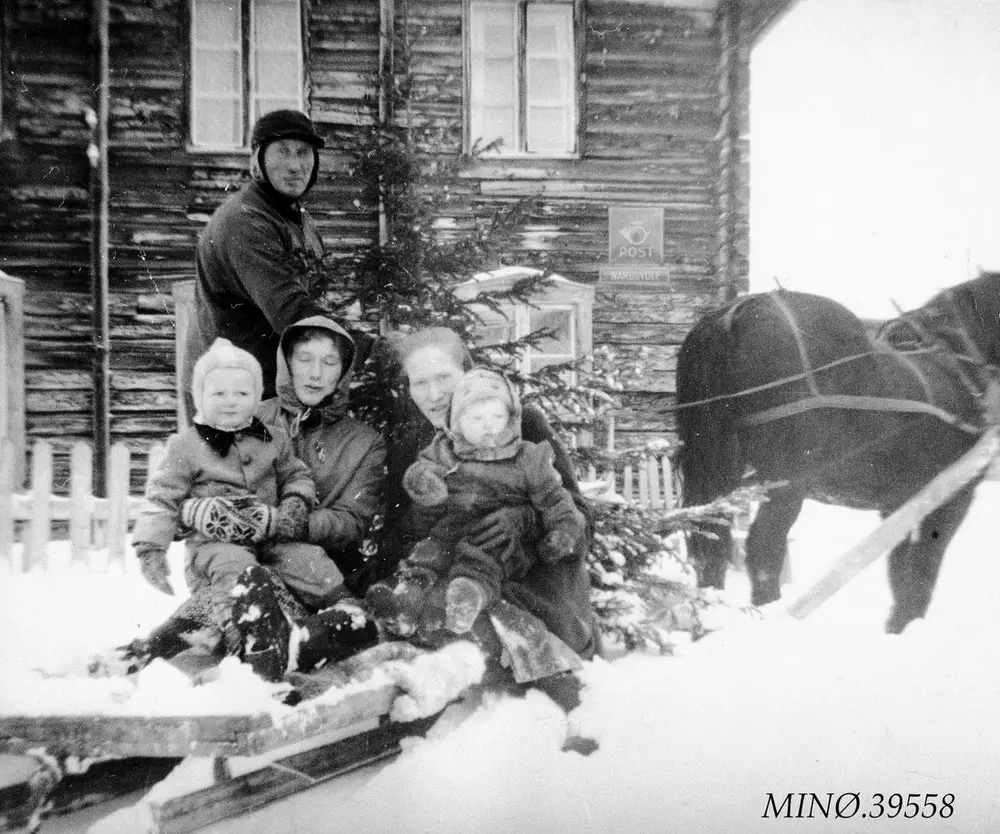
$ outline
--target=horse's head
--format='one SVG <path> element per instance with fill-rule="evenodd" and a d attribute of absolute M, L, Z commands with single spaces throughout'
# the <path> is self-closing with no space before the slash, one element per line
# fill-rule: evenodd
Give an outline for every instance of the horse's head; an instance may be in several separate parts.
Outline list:
<path fill-rule="evenodd" d="M 970 357 L 1000 368 L 1000 273 L 990 272 L 939 293 L 922 308 L 922 312 L 931 319 L 941 323 L 935 330 L 937 335 L 945 341 L 959 354 L 979 353 Z"/>

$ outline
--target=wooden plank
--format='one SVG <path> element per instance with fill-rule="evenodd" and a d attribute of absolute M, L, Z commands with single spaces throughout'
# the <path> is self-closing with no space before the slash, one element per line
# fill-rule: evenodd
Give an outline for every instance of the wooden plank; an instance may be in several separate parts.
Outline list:
<path fill-rule="evenodd" d="M 93 715 L 27 716 L 0 716 L 0 730 L 3 734 L 81 758 L 104 756 L 149 756 L 182 757 L 189 755 L 242 755 L 244 751 L 243 739 L 263 726 L 273 725 L 268 715 L 237 716 L 112 716 Z"/>
<path fill-rule="evenodd" d="M 91 514 L 93 503 L 92 485 L 93 459 L 93 450 L 89 444 L 80 441 L 75 443 L 71 451 L 70 474 L 70 516 L 69 533 L 71 545 L 71 561 L 80 564 L 85 564 L 91 548 Z"/>
<path fill-rule="evenodd" d="M 668 455 L 664 454 L 661 458 L 661 463 L 664 487 L 664 505 L 666 509 L 673 509 L 676 503 L 675 491 L 674 490 L 672 465 Z"/>
<path fill-rule="evenodd" d="M 125 561 L 125 542 L 128 529 L 128 519 L 130 476 L 130 452 L 124 444 L 116 443 L 111 449 L 108 479 L 108 494 L 109 510 L 107 526 L 107 549 L 109 563 L 119 562 L 125 567 L 132 568 L 131 560 Z"/>
<path fill-rule="evenodd" d="M 73 497 L 54 495 L 49 497 L 49 517 L 51 521 L 70 521 L 73 516 Z M 14 492 L 11 498 L 12 514 L 12 521 L 31 521 L 34 503 L 31 494 Z M 107 524 L 110 514 L 109 510 L 110 504 L 108 499 L 91 496 L 90 507 L 90 516 L 93 521 Z M 148 504 L 144 498 L 129 495 L 127 514 L 130 520 L 137 518 L 139 512 Z"/>
<path fill-rule="evenodd" d="M 339 700 L 321 704 L 305 702 L 292 714 L 276 723 L 267 712 L 248 715 L 154 716 L 62 715 L 47 716 L 0 715 L 0 733 L 83 758 L 95 756 L 254 756 L 318 734 L 377 720 L 388 714 L 398 690 L 392 682 L 348 691 Z"/>
<path fill-rule="evenodd" d="M 788 606 L 788 612 L 797 619 L 805 619 L 873 562 L 890 551 L 907 536 L 917 530 L 924 518 L 976 478 L 993 460 L 1000 449 L 1000 430 L 992 425 L 970 450 L 941 472 L 897 510 L 881 523 L 879 527 L 836 560 L 824 577 Z"/>
<path fill-rule="evenodd" d="M 650 506 L 654 509 L 659 509 L 662 507 L 660 496 L 658 463 L 655 455 L 649 455 L 644 461 L 647 475 L 647 479 L 649 486 Z"/>
<path fill-rule="evenodd" d="M 51 533 L 50 510 L 53 465 L 51 445 L 45 441 L 39 440 L 34 443 L 31 464 L 32 473 L 31 482 L 32 500 L 29 527 L 26 543 L 25 568 L 29 570 L 37 566 L 44 567 Z"/>

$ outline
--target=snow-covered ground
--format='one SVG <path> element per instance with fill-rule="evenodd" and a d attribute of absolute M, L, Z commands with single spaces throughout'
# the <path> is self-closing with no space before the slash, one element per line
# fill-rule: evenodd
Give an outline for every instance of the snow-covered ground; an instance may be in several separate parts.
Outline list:
<path fill-rule="evenodd" d="M 993 509 L 1000 501 L 1000 484 L 987 483 L 950 549 L 928 619 L 914 624 L 902 636 L 888 637 L 880 630 L 889 608 L 883 561 L 876 564 L 804 623 L 777 617 L 711 635 L 676 657 L 634 656 L 587 664 L 583 704 L 567 718 L 544 696 L 533 692 L 525 699 L 491 696 L 452 707 L 425 738 L 410 741 L 404 754 L 388 766 L 321 786 L 247 816 L 215 825 L 213 832 L 458 832 L 620 832 L 889 831 L 1000 832 L 1000 793 L 997 774 L 1000 749 L 1000 656 L 993 641 L 1000 632 L 1000 562 L 994 556 Z M 27 666 L 70 667 L 93 649 L 123 641 L 155 622 L 175 603 L 145 588 L 137 575 L 3 575 L 0 591 L 0 675 L 23 682 Z M 807 587 L 827 563 L 877 524 L 873 515 L 809 504 L 792 535 L 793 586 L 786 588 L 786 599 Z M 816 805 L 812 819 L 796 818 L 800 793 L 834 797 L 828 820 Z M 588 757 L 560 750 L 569 731 L 597 738 L 601 748 Z M 931 800 L 939 810 L 931 819 L 903 819 L 915 809 L 929 815 Z M 746 586 L 734 575 L 731 594 L 738 599 Z M 848 819 L 832 819 L 837 802 Z M 886 811 L 875 820 L 879 793 Z"/>

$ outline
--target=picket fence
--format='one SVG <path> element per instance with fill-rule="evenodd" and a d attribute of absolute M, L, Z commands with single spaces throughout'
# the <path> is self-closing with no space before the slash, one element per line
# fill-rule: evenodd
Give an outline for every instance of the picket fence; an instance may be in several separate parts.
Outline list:
<path fill-rule="evenodd" d="M 107 498 L 93 495 L 93 449 L 82 440 L 73 445 L 70 456 L 69 496 L 53 493 L 53 448 L 46 440 L 34 442 L 31 458 L 29 490 L 16 490 L 16 467 L 13 442 L 5 437 L 0 444 L 0 567 L 15 572 L 35 570 L 64 570 L 73 565 L 80 565 L 93 572 L 107 571 L 113 564 L 132 571 L 136 567 L 127 547 L 129 523 L 135 520 L 146 499 L 129 494 L 131 452 L 123 443 L 112 446 L 109 464 Z M 665 451 L 655 451 L 640 457 L 638 464 L 625 466 L 618 481 L 620 494 L 630 503 L 649 508 L 671 508 L 674 503 L 674 484 L 670 461 Z M 148 472 L 154 472 L 165 451 L 163 443 L 150 447 Z M 609 472 L 600 477 L 591 467 L 586 480 L 613 483 L 616 474 Z M 53 522 L 68 522 L 68 539 L 54 534 Z M 16 536 L 18 526 L 24 527 L 20 536 Z M 53 548 L 55 541 L 67 543 Z"/>
<path fill-rule="evenodd" d="M 629 503 L 643 508 L 658 509 L 670 509 L 675 506 L 676 486 L 671 462 L 668 453 L 658 451 L 641 454 L 636 465 L 628 464 L 623 467 L 621 477 L 611 471 L 599 475 L 593 466 L 589 467 L 585 479 L 592 482 L 601 481 L 610 488 L 612 484 L 616 485 L 616 491 Z"/>
<path fill-rule="evenodd" d="M 112 446 L 109 462 L 107 498 L 93 495 L 93 450 L 89 444 L 79 441 L 72 446 L 70 454 L 69 496 L 53 493 L 53 451 L 50 443 L 40 439 L 33 444 L 29 490 L 15 490 L 13 442 L 5 438 L 0 449 L 0 563 L 15 573 L 34 569 L 59 570 L 76 563 L 96 572 L 108 570 L 113 564 L 129 570 L 135 568 L 134 559 L 128 558 L 127 537 L 129 526 L 145 503 L 144 498 L 129 495 L 131 452 L 123 443 Z M 164 444 L 155 444 L 149 451 L 150 471 L 154 471 L 165 451 Z M 68 538 L 54 536 L 53 522 L 68 522 Z M 68 548 L 51 546 L 57 541 L 68 543 Z M 20 536 L 15 535 L 19 521 L 24 528 Z"/>

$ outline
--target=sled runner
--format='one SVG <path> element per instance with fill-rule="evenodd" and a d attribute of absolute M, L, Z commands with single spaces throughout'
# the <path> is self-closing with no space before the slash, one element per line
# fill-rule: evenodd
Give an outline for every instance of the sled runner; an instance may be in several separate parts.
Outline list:
<path fill-rule="evenodd" d="M 294 675 L 294 684 L 308 697 L 294 708 L 239 715 L 0 715 L 0 751 L 34 757 L 40 766 L 31 781 L 31 807 L 20 817 L 29 817 L 28 831 L 39 831 L 48 800 L 64 773 L 68 760 L 107 757 L 211 757 L 214 783 L 149 806 L 150 833 L 187 832 L 216 821 L 246 812 L 342 774 L 399 754 L 401 737 L 423 733 L 446 705 L 478 680 L 482 668 L 450 673 L 451 691 L 439 692 L 421 703 L 421 694 L 403 683 L 415 679 L 417 664 L 448 660 L 443 651 L 428 652 L 404 643 L 383 643 L 349 659 L 307 675 Z M 249 773 L 234 776 L 228 763 L 231 758 L 259 756 L 274 753 Z"/>

